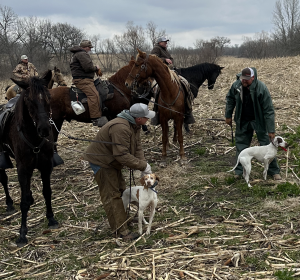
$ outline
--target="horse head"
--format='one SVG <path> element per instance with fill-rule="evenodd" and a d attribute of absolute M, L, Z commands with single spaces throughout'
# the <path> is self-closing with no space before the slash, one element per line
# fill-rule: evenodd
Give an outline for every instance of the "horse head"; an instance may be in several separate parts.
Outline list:
<path fill-rule="evenodd" d="M 55 81 L 58 85 L 59 86 L 67 86 L 67 85 L 63 76 L 60 70 L 60 69 L 55 66 L 54 69 L 53 71 L 52 69 L 52 76 L 53 84 Z M 49 86 L 48 88 L 50 88 Z"/>
<path fill-rule="evenodd" d="M 46 74 L 43 80 L 37 77 L 32 77 L 25 81 L 11 80 L 24 90 L 21 93 L 18 101 L 16 106 L 18 106 L 15 114 L 19 130 L 24 130 L 27 128 L 27 124 L 24 123 L 30 118 L 33 124 L 36 128 L 37 133 L 41 138 L 48 137 L 51 132 L 51 126 L 49 120 L 51 116 L 50 101 L 50 95 L 49 91 L 46 86 L 49 78 L 49 74 Z"/>
<path fill-rule="evenodd" d="M 147 80 L 151 73 L 150 74 L 151 70 L 149 66 L 148 68 L 147 62 L 149 57 L 146 53 L 141 51 L 138 48 L 138 54 L 136 58 L 135 62 L 125 82 L 125 85 L 129 88 L 136 90 L 139 86 L 139 85 L 143 83 Z"/>
<path fill-rule="evenodd" d="M 218 65 L 213 65 L 216 66 L 214 69 L 207 79 L 208 81 L 208 89 L 211 90 L 214 88 L 214 85 L 217 79 L 217 77 L 221 74 L 221 70 L 225 67 L 222 67 Z"/>

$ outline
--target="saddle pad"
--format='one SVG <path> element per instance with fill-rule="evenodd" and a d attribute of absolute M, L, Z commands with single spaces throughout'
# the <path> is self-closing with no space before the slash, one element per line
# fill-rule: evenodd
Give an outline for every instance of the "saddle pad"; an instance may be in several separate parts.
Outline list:
<path fill-rule="evenodd" d="M 181 84 L 183 87 L 186 93 L 186 104 L 189 109 L 192 109 L 193 99 L 194 101 L 194 96 L 190 88 L 189 82 L 183 77 L 179 75 L 178 75 L 180 79 Z"/>

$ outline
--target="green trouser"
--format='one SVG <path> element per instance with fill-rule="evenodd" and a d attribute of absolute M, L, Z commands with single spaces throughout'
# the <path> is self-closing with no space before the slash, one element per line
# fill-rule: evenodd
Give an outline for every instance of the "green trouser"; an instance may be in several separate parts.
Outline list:
<path fill-rule="evenodd" d="M 241 125 L 239 130 L 237 125 L 237 127 L 235 135 L 236 147 L 236 158 L 237 158 L 240 152 L 244 149 L 249 147 L 251 143 L 253 135 L 255 128 L 255 121 L 243 121 L 242 120 Z M 257 132 L 256 130 L 256 134 L 259 142 L 261 146 L 270 144 L 270 140 L 267 132 L 261 132 L 263 131 Z M 278 174 L 280 173 L 280 169 L 278 165 L 276 157 L 275 157 L 273 161 L 270 163 L 269 168 L 267 174 L 270 175 Z M 235 174 L 240 175 L 244 174 L 243 173 L 243 168 L 241 164 L 239 163 L 235 170 Z"/>
<path fill-rule="evenodd" d="M 116 232 L 123 235 L 128 235 L 129 231 L 127 227 L 127 223 L 123 224 L 126 221 L 127 217 L 121 196 L 126 187 L 125 181 L 121 172 L 121 170 L 117 170 L 112 168 L 100 168 L 96 174 L 95 179 L 98 185 L 102 204 L 105 211 L 111 228 L 114 234 Z"/>

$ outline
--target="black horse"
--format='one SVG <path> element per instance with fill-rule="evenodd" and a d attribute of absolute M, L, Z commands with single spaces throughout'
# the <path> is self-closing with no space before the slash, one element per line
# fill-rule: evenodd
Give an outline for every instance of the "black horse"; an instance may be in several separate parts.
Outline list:
<path fill-rule="evenodd" d="M 24 246 L 27 242 L 26 233 L 27 235 L 27 214 L 34 201 L 30 187 L 30 183 L 33 171 L 36 167 L 40 171 L 43 184 L 43 194 L 46 204 L 46 216 L 48 220 L 48 226 L 54 228 L 58 226 L 58 222 L 54 218 L 51 203 L 51 197 L 50 176 L 53 168 L 52 163 L 54 147 L 53 146 L 53 138 L 51 128 L 49 121 L 51 109 L 50 108 L 50 93 L 46 87 L 51 77 L 51 71 L 42 79 L 35 77 L 30 78 L 27 82 L 13 80 L 19 87 L 23 89 L 16 103 L 14 112 L 1 132 L 2 157 L 5 153 L 9 153 L 15 159 L 17 166 L 18 179 L 21 187 L 21 200 L 20 207 L 22 215 L 20 235 L 16 242 L 19 247 Z M 6 195 L 7 211 L 14 211 L 13 202 L 8 192 L 7 181 L 7 177 L 5 169 L 0 169 L 0 181 L 4 187 Z"/>
<path fill-rule="evenodd" d="M 184 68 L 176 68 L 176 72 L 181 76 L 185 78 L 189 83 L 190 84 L 190 88 L 195 98 L 197 97 L 200 86 L 204 83 L 205 80 L 209 81 L 208 82 L 208 89 L 211 90 L 213 89 L 218 76 L 221 74 L 221 70 L 225 67 L 222 67 L 216 64 L 210 63 L 202 63 L 190 67 Z M 188 124 L 184 123 L 184 127 L 187 133 L 190 131 Z"/>

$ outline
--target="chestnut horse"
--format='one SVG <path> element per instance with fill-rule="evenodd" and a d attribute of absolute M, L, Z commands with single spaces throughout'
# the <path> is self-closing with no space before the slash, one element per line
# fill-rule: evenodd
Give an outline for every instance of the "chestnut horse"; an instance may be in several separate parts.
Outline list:
<path fill-rule="evenodd" d="M 131 105 L 137 102 L 145 103 L 140 99 L 134 100 L 131 95 L 131 90 L 125 86 L 125 81 L 127 76 L 135 62 L 134 56 L 132 58 L 128 65 L 125 66 L 118 70 L 115 74 L 108 78 L 109 83 L 113 86 L 114 90 L 114 97 L 111 99 L 105 101 L 104 103 L 108 110 L 102 114 L 110 120 L 116 117 L 118 113 L 125 109 L 129 109 Z M 80 115 L 76 115 L 71 106 L 70 87 L 58 87 L 49 90 L 51 95 L 51 100 L 50 100 L 52 112 L 52 118 L 58 130 L 60 131 L 64 120 L 70 121 L 73 120 L 86 123 L 91 123 L 89 111 L 87 103 L 83 104 L 86 111 Z M 58 136 L 58 132 L 55 128 L 53 131 L 54 135 L 54 140 L 57 141 Z M 148 96 L 148 98 L 151 98 L 151 92 Z"/>
<path fill-rule="evenodd" d="M 50 69 L 44 80 L 37 77 L 31 77 L 26 82 L 22 81 L 13 80 L 22 90 L 18 99 L 16 102 L 14 112 L 6 126 L 1 128 L 1 140 L 0 144 L 3 149 L 2 157 L 5 152 L 8 153 L 15 158 L 21 191 L 21 198 L 20 207 L 22 215 L 20 233 L 17 243 L 18 247 L 23 246 L 27 243 L 27 214 L 34 201 L 30 187 L 30 183 L 34 168 L 40 171 L 43 184 L 43 195 L 45 199 L 46 207 L 46 216 L 48 220 L 48 226 L 54 228 L 58 227 L 58 223 L 54 218 L 51 203 L 51 193 L 50 178 L 53 167 L 52 162 L 54 148 L 51 127 L 49 120 L 50 116 L 50 95 L 49 91 L 45 86 L 48 84 L 51 77 Z M 8 179 L 4 168 L 9 168 L 12 166 L 6 166 L 0 169 L 0 181 L 3 185 L 6 194 L 7 212 L 14 211 L 13 202 L 9 194 L 7 184 Z"/>
<path fill-rule="evenodd" d="M 126 86 L 133 88 L 145 81 L 149 77 L 154 77 L 160 89 L 160 96 L 158 100 L 158 109 L 160 122 L 162 129 L 162 141 L 163 143 L 161 167 L 166 165 L 166 154 L 168 139 L 168 121 L 173 118 L 174 121 L 174 134 L 173 141 L 174 143 L 179 142 L 180 148 L 179 152 L 181 163 L 185 163 L 186 159 L 184 152 L 182 127 L 184 118 L 185 108 L 185 104 L 184 91 L 179 81 L 179 77 L 164 64 L 161 59 L 154 55 L 149 55 L 142 51 L 138 50 L 138 54 L 134 65 L 126 80 Z"/>
<path fill-rule="evenodd" d="M 67 85 L 63 76 L 60 70 L 60 69 L 55 66 L 54 68 L 55 69 L 51 71 L 51 78 L 47 86 L 48 89 L 50 89 L 53 87 L 54 83 L 57 83 L 57 86 L 67 86 Z M 15 84 L 7 87 L 6 87 L 5 91 L 6 99 L 9 100 L 14 97 L 15 97 L 17 93 L 15 89 L 16 84 L 15 86 Z M 49 70 L 44 73 L 47 74 Z M 43 76 L 42 77 L 43 79 Z"/>

